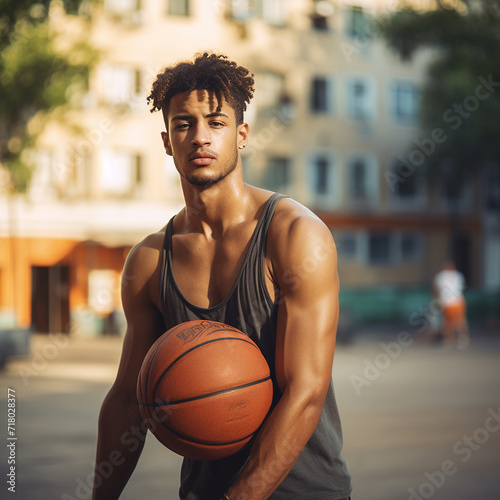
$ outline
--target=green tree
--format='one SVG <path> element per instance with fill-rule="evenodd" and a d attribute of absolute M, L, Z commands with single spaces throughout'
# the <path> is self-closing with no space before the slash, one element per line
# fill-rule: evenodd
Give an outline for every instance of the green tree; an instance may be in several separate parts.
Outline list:
<path fill-rule="evenodd" d="M 459 234 L 458 208 L 460 196 L 467 184 L 480 179 L 479 174 L 485 171 L 492 181 L 500 179 L 500 143 L 498 129 L 500 117 L 500 4 L 497 0 L 438 0 L 434 10 L 416 10 L 408 6 L 397 11 L 379 23 L 382 34 L 390 46 L 405 60 L 410 60 L 419 49 L 430 49 L 431 61 L 425 83 L 422 89 L 420 125 L 422 138 L 433 138 L 432 132 L 442 128 L 443 132 L 439 141 L 429 145 L 425 163 L 423 167 L 434 185 L 443 186 L 452 204 L 451 209 L 453 235 L 451 252 L 453 253 L 453 238 Z"/>
<path fill-rule="evenodd" d="M 86 42 L 67 33 L 57 31 L 50 21 L 50 13 L 57 9 L 64 9 L 68 15 L 79 15 L 81 22 L 88 22 L 91 3 L 89 0 L 0 0 L 0 164 L 10 172 L 12 188 L 17 191 L 26 190 L 32 170 L 24 152 L 33 144 L 40 130 L 40 126 L 29 126 L 35 116 L 46 116 L 57 108 L 72 105 L 87 88 L 89 73 L 96 55 Z M 62 37 L 70 38 L 69 43 L 58 43 Z M 37 120 L 38 125 L 43 120 Z"/>

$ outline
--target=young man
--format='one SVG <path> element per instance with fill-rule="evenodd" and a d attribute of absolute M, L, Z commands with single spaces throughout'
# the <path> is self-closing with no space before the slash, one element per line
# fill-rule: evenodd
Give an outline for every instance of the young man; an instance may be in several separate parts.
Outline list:
<path fill-rule="evenodd" d="M 253 79 L 248 70 L 222 56 L 203 54 L 195 59 L 166 69 L 156 80 L 147 102 L 152 101 L 152 111 L 161 109 L 167 130 L 161 133 L 166 153 L 172 156 L 180 177 L 186 205 L 162 230 L 145 238 L 131 250 L 125 265 L 122 295 L 127 327 L 117 378 L 101 408 L 93 500 L 117 500 L 139 458 L 146 433 L 136 401 L 136 382 L 141 363 L 150 346 L 164 331 L 182 322 L 194 319 L 210 319 L 233 325 L 246 333 L 259 345 L 270 366 L 275 389 L 273 408 L 251 445 L 230 458 L 213 461 L 183 460 L 179 498 L 193 500 L 264 500 L 346 499 L 351 493 L 350 476 L 340 453 L 342 444 L 341 428 L 331 380 L 338 314 L 338 278 L 335 246 L 328 229 L 316 216 L 295 201 L 243 183 L 240 150 L 248 144 L 249 129 L 242 116 L 253 94 Z M 116 464 L 108 474 L 99 474 L 104 462 Z"/>

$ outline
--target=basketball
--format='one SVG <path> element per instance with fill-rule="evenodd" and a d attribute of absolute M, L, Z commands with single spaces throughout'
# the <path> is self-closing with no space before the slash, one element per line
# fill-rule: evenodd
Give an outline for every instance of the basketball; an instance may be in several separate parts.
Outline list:
<path fill-rule="evenodd" d="M 203 320 L 197 320 L 180 324 L 164 333 L 151 347 L 145 357 L 139 374 L 137 386 L 137 397 L 141 414 L 148 428 L 161 443 L 174 452 L 188 458 L 203 460 L 212 460 L 224 458 L 237 452 L 249 442 L 264 420 L 271 406 L 273 390 L 269 367 L 259 348 L 246 334 L 226 324 Z"/>

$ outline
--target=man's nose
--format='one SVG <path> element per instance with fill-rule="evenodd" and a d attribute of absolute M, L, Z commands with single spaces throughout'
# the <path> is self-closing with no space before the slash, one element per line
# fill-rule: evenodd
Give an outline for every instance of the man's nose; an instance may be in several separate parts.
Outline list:
<path fill-rule="evenodd" d="M 200 146 L 207 145 L 211 143 L 210 132 L 209 128 L 204 124 L 197 124 L 194 130 L 194 134 L 192 138 L 191 142 L 193 146 Z"/>

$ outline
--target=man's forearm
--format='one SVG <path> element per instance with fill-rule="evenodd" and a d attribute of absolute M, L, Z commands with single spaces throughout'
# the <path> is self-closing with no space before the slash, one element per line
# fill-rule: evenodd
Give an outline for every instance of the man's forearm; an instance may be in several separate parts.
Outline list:
<path fill-rule="evenodd" d="M 249 460 L 241 475 L 229 491 L 229 495 L 232 500 L 262 500 L 269 497 L 289 473 L 315 429 L 321 413 L 322 404 L 317 404 L 311 400 L 293 404 L 287 396 L 283 395 L 280 401 L 268 418 L 259 433 L 253 445 Z"/>
<path fill-rule="evenodd" d="M 103 403 L 99 418 L 99 428 L 95 470 L 93 494 L 92 500 L 117 500 L 123 490 L 136 466 L 144 445 L 146 430 L 136 405 L 110 391 Z"/>

